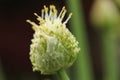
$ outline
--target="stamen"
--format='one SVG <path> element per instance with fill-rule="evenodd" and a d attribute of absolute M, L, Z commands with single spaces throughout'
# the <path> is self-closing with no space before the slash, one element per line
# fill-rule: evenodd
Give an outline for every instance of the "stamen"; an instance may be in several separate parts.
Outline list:
<path fill-rule="evenodd" d="M 36 16 L 37 16 L 37 20 L 41 22 L 39 22 L 39 25 L 38 25 L 33 22 L 29 20 L 26 21 L 31 24 L 32 26 L 33 24 L 33 29 L 36 30 L 38 28 L 40 28 L 40 26 L 45 26 L 51 24 L 55 25 L 54 24 L 54 23 L 57 24 L 62 23 L 62 21 L 67 11 L 65 8 L 66 7 L 63 7 L 59 15 L 57 16 L 58 11 L 57 10 L 55 6 L 54 5 L 50 5 L 50 7 L 49 8 L 44 5 L 44 9 L 41 10 L 41 16 L 40 16 L 36 13 L 33 14 Z M 66 24 L 71 17 L 72 13 L 70 13 L 68 17 L 63 23 L 64 24 Z"/>
<path fill-rule="evenodd" d="M 64 9 L 60 19 L 62 20 L 60 21 L 62 21 L 65 15 L 65 14 L 67 11 L 68 10 Z"/>
<path fill-rule="evenodd" d="M 57 17 L 57 10 L 55 8 L 53 14 L 54 15 L 54 19 L 58 18 Z"/>
<path fill-rule="evenodd" d="M 51 12 L 52 11 L 54 11 L 52 10 L 56 7 L 54 5 L 50 5 Z"/>
<path fill-rule="evenodd" d="M 41 11 L 41 16 L 43 20 L 44 18 L 44 12 L 45 12 L 43 8 Z"/>
<path fill-rule="evenodd" d="M 48 6 L 47 8 L 44 4 L 45 16 L 46 21 L 48 18 Z"/>
<path fill-rule="evenodd" d="M 55 6 L 53 5 L 52 4 L 52 9 L 55 10 Z"/>
<path fill-rule="evenodd" d="M 65 20 L 63 24 L 66 24 L 71 17 L 72 15 L 72 14 L 71 12 L 66 20 Z"/>
<path fill-rule="evenodd" d="M 58 17 L 59 18 L 60 18 L 62 14 L 65 9 L 65 6 L 64 6 L 61 11 Z"/>
<path fill-rule="evenodd" d="M 32 26 L 33 30 L 37 30 L 35 29 L 39 27 L 36 23 L 29 20 L 27 20 L 25 21 L 29 23 L 34 26 L 33 27 Z"/>
<path fill-rule="evenodd" d="M 57 14 L 57 10 L 55 8 L 54 13 Z"/>
<path fill-rule="evenodd" d="M 49 17 L 51 21 L 52 9 L 52 5 L 50 5 Z"/>
<path fill-rule="evenodd" d="M 52 6 L 54 5 L 50 5 L 50 9 L 52 9 Z"/>
<path fill-rule="evenodd" d="M 42 20 L 42 18 L 36 13 L 33 14 L 36 16 L 37 16 L 37 20 L 41 22 Z"/>
<path fill-rule="evenodd" d="M 54 12 L 55 6 L 53 5 L 50 6 L 51 14 L 50 16 L 51 20 L 55 20 L 54 19 L 53 15 L 54 17 Z"/>

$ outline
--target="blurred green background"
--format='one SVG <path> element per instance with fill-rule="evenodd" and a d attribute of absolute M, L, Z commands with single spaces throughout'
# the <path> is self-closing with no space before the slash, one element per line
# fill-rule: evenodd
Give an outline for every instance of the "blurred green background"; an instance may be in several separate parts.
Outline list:
<path fill-rule="evenodd" d="M 79 56 L 75 64 L 79 64 L 81 65 L 76 65 L 70 68 L 70 72 L 69 76 L 73 79 L 70 80 L 76 80 L 74 79 L 76 78 L 70 76 L 71 75 L 76 75 L 82 77 L 84 77 L 80 79 L 75 79 L 77 80 L 107 80 L 110 78 L 106 78 L 104 73 L 108 72 L 109 73 L 114 73 L 107 76 L 118 74 L 117 75 L 112 77 L 118 77 L 110 80 L 120 80 L 120 51 L 120 37 L 116 37 L 114 38 L 117 39 L 113 42 L 116 44 L 110 44 L 114 41 L 108 39 L 112 39 L 110 37 L 106 38 L 108 35 L 102 36 L 105 35 L 100 33 L 105 33 L 100 30 L 95 28 L 96 24 L 91 24 L 91 19 L 90 15 L 94 4 L 96 0 L 44 0 L 0 0 L 0 80 L 52 80 L 53 76 L 53 75 L 48 76 L 42 75 L 38 72 L 33 72 L 32 70 L 32 66 L 29 59 L 29 45 L 30 45 L 33 33 L 34 33 L 29 24 L 26 23 L 26 19 L 28 19 L 33 20 L 37 22 L 36 19 L 33 14 L 35 12 L 39 14 L 40 16 L 41 12 L 41 8 L 42 9 L 44 5 L 49 6 L 50 4 L 54 4 L 59 11 L 60 11 L 63 6 L 64 6 L 68 9 L 68 13 L 73 12 L 73 16 L 72 17 L 67 25 L 67 26 L 70 30 L 77 38 L 80 43 L 81 51 Z M 104 43 L 109 42 L 110 43 L 106 44 L 109 50 L 113 50 L 115 48 L 116 52 L 115 55 L 110 55 L 109 57 L 109 51 L 108 53 L 104 44 L 104 47 L 103 44 Z M 120 0 L 113 0 L 113 2 L 118 10 L 118 14 L 120 14 L 119 10 L 120 10 L 119 1 Z M 118 30 L 117 34 L 120 36 L 120 29 L 118 26 L 117 31 Z M 110 26 L 116 26 L 116 25 L 110 24 Z M 102 53 L 106 52 L 106 56 Z M 108 46 L 113 46 L 112 49 Z M 84 60 L 79 62 L 78 60 Z M 90 72 L 87 75 L 86 72 Z M 112 16 L 115 17 L 114 13 Z M 99 7 L 97 10 L 99 11 Z M 98 22 L 99 24 L 99 20 L 98 18 Z M 105 26 L 109 26 L 108 24 Z M 105 38 L 103 39 L 102 39 L 104 36 Z M 85 77 L 89 77 L 88 78 L 84 78 Z M 111 8 L 110 10 L 107 11 L 111 11 Z M 108 40 L 105 42 L 106 39 Z M 111 60 L 113 61 L 108 62 Z M 87 48 L 85 49 L 82 48 Z M 113 66 L 111 67 L 108 66 Z M 77 68 L 79 67 L 80 69 Z"/>

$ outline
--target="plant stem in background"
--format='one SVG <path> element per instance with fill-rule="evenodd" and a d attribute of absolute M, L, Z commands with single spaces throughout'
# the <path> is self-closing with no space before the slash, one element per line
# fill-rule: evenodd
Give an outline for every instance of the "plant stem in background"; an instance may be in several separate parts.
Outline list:
<path fill-rule="evenodd" d="M 120 30 L 119 29 L 119 20 L 120 22 L 119 17 L 119 11 L 118 9 L 112 0 L 96 0 L 93 5 L 93 7 L 91 13 L 91 21 L 94 26 L 94 28 L 95 28 L 99 31 L 101 31 L 100 34 L 102 41 L 101 39 L 102 43 L 101 41 L 102 45 L 102 56 L 103 60 L 102 58 L 103 66 L 102 64 L 103 68 L 103 80 L 119 80 L 118 77 L 119 77 L 118 74 L 118 70 L 117 66 L 118 68 L 117 57 L 117 52 L 116 37 L 117 36 L 116 31 Z"/>
<path fill-rule="evenodd" d="M 5 80 L 4 73 L 2 67 L 1 60 L 0 62 L 0 80 Z"/>
<path fill-rule="evenodd" d="M 62 69 L 57 72 L 59 73 L 57 73 L 60 79 L 61 80 L 70 80 L 65 70 L 63 69 Z"/>
<path fill-rule="evenodd" d="M 117 50 L 116 46 L 117 48 L 116 41 L 115 37 L 111 28 L 108 30 L 104 30 L 104 32 L 101 32 L 102 45 L 102 49 L 103 63 L 103 67 L 104 71 L 103 76 L 104 79 L 102 80 L 119 80 L 118 77 L 118 69 L 117 66 L 118 68 L 117 59 L 117 53 L 116 55 L 117 51 L 116 48 Z M 110 27 L 112 25 L 106 25 Z"/>
<path fill-rule="evenodd" d="M 88 45 L 87 37 L 85 27 L 83 13 L 82 11 L 81 0 L 68 0 L 66 1 L 68 6 L 69 11 L 72 11 L 73 15 L 71 19 L 70 26 L 71 24 L 71 29 L 73 33 L 76 37 L 79 42 L 79 45 L 81 48 L 80 54 L 77 59 L 74 69 L 75 71 L 73 79 L 76 80 L 94 80 L 93 77 L 92 66 L 91 64 L 90 53 Z M 73 74 L 72 75 L 73 77 Z"/>

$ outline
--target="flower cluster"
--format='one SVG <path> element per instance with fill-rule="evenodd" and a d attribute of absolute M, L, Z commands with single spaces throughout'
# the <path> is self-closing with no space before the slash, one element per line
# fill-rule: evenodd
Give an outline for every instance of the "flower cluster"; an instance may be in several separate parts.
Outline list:
<path fill-rule="evenodd" d="M 27 20 L 32 26 L 32 27 L 35 32 L 33 36 L 32 43 L 30 46 L 30 59 L 33 66 L 33 71 L 40 71 L 42 75 L 43 74 L 52 74 L 63 68 L 67 68 L 71 66 L 75 60 L 78 53 L 80 49 L 78 46 L 78 43 L 75 38 L 71 33 L 66 27 L 66 24 L 71 17 L 72 14 L 70 13 L 67 19 L 63 22 L 62 21 L 66 13 L 66 11 L 65 7 L 63 7 L 59 15 L 57 12 L 58 12 L 54 5 L 50 5 L 50 7 L 49 8 L 45 6 L 44 7 L 41 12 L 42 12 L 40 17 L 38 14 L 34 13 L 35 16 L 37 16 L 37 20 L 39 21 L 39 25 L 38 25 L 33 22 L 29 20 Z"/>

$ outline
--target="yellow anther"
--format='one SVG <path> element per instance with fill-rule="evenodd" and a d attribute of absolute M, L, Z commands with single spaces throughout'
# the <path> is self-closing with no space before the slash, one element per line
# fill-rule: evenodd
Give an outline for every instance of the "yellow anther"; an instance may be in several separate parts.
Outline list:
<path fill-rule="evenodd" d="M 29 21 L 31 20 L 27 20 L 25 21 L 31 24 L 31 25 L 36 26 L 35 22 Z"/>
<path fill-rule="evenodd" d="M 53 9 L 55 9 L 55 6 L 53 4 Z"/>
<path fill-rule="evenodd" d="M 61 19 L 65 16 L 65 14 L 67 11 L 65 8 L 62 14 Z"/>
<path fill-rule="evenodd" d="M 27 19 L 26 22 L 30 23 L 31 21 Z"/>
<path fill-rule="evenodd" d="M 44 4 L 44 10 L 47 11 L 48 11 L 48 6 L 47 8 Z"/>
<path fill-rule="evenodd" d="M 71 12 L 66 20 L 65 20 L 63 24 L 66 24 L 71 17 L 72 15 L 72 14 Z"/>
<path fill-rule="evenodd" d="M 65 9 L 64 8 L 63 13 L 66 13 L 68 11 Z"/>
<path fill-rule="evenodd" d="M 36 13 L 33 14 L 36 16 L 37 16 L 37 20 L 41 22 L 42 20 L 42 18 Z"/>
<path fill-rule="evenodd" d="M 34 13 L 35 16 L 40 17 L 37 13 Z"/>
<path fill-rule="evenodd" d="M 55 8 L 54 13 L 54 14 L 58 14 L 56 13 L 58 12 Z"/>
<path fill-rule="evenodd" d="M 63 6 L 62 10 L 65 10 L 65 6 Z"/>
<path fill-rule="evenodd" d="M 65 8 L 64 10 L 65 14 L 67 11 Z"/>
<path fill-rule="evenodd" d="M 73 14 L 71 13 L 69 14 L 70 18 Z"/>
<path fill-rule="evenodd" d="M 35 24 L 36 23 L 29 20 L 27 20 L 25 21 L 29 23 L 34 26 L 32 26 L 32 29 L 35 30 L 37 30 L 35 29 L 39 27 L 37 26 L 39 25 Z"/>
<path fill-rule="evenodd" d="M 45 8 L 47 8 L 45 4 L 44 7 Z"/>
<path fill-rule="evenodd" d="M 54 9 L 56 7 L 54 5 L 50 5 L 50 9 Z"/>
<path fill-rule="evenodd" d="M 50 5 L 50 9 L 52 9 L 52 5 Z"/>

